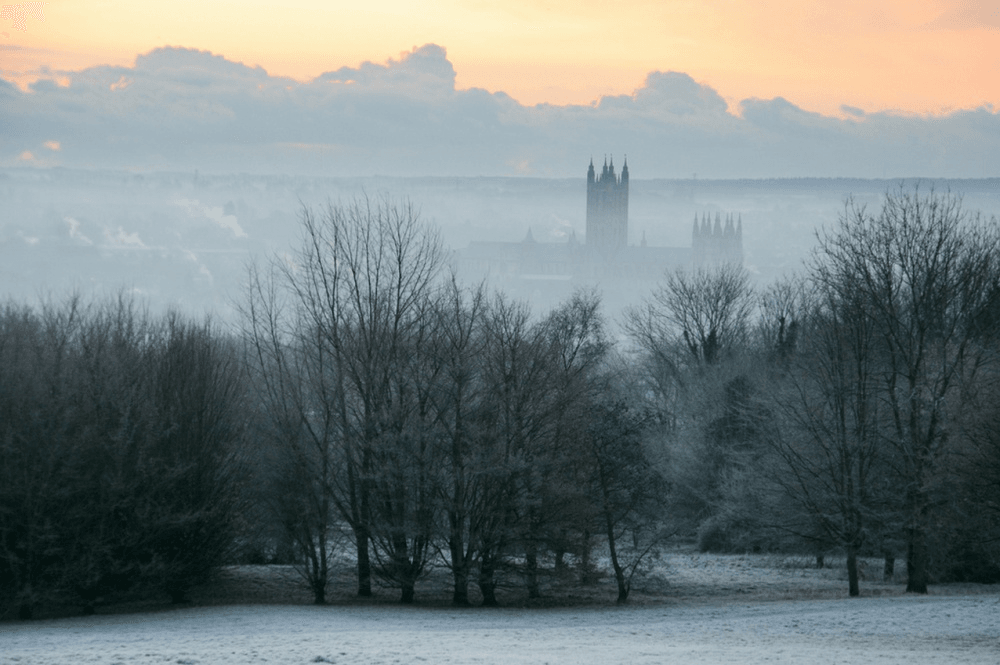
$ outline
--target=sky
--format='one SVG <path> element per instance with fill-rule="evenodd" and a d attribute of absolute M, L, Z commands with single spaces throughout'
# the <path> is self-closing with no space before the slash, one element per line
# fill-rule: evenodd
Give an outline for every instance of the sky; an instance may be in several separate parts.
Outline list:
<path fill-rule="evenodd" d="M 992 177 L 1000 174 L 1000 0 L 633 0 L 625 2 L 586 0 L 465 0 L 330 2 L 52 0 L 44 3 L 3 2 L 0 42 L 0 164 L 142 169 L 283 170 L 320 173 L 575 176 L 589 156 L 632 155 L 633 177 L 933 176 L 938 177 Z"/>

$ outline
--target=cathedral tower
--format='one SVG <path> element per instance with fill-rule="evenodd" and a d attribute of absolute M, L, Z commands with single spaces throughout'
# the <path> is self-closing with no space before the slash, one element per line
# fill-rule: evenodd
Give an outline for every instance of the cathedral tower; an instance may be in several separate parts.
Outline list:
<path fill-rule="evenodd" d="M 735 221 L 732 214 L 727 214 L 724 227 L 719 213 L 715 214 L 714 226 L 711 217 L 702 213 L 700 225 L 695 215 L 692 232 L 692 263 L 696 266 L 706 266 L 719 265 L 728 263 L 743 264 L 742 222 L 741 215 Z"/>
<path fill-rule="evenodd" d="M 620 177 L 615 172 L 612 157 L 611 164 L 606 160 L 600 175 L 596 174 L 592 159 L 587 174 L 586 245 L 603 251 L 612 250 L 627 246 L 628 234 L 628 205 L 629 173 L 626 159 Z"/>

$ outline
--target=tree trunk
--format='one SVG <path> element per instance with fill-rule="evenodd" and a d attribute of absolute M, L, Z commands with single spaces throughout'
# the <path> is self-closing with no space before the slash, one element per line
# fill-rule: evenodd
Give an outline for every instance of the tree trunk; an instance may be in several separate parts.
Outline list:
<path fill-rule="evenodd" d="M 400 602 L 404 604 L 411 604 L 414 602 L 415 588 L 412 583 L 407 582 L 402 584 Z"/>
<path fill-rule="evenodd" d="M 483 597 L 482 605 L 486 607 L 497 607 L 498 603 L 496 598 L 495 591 L 496 584 L 494 578 L 494 563 L 491 557 L 483 556 L 480 562 L 480 569 L 478 583 L 479 588 Z"/>
<path fill-rule="evenodd" d="M 906 592 L 928 594 L 928 549 L 926 539 L 926 534 L 922 528 L 918 526 L 910 529 L 908 535 L 907 567 L 908 577 Z"/>
<path fill-rule="evenodd" d="M 469 563 L 465 555 L 463 527 L 465 521 L 463 516 L 455 511 L 449 511 L 450 530 L 449 547 L 453 576 L 454 586 L 452 604 L 456 606 L 468 606 Z M 456 495 L 461 496 L 465 493 L 460 486 L 456 485 Z"/>
<path fill-rule="evenodd" d="M 606 514 L 607 528 L 607 533 L 610 557 L 615 575 L 618 591 L 618 597 L 616 602 L 619 604 L 626 602 L 629 594 L 629 589 L 625 579 L 624 571 L 618 559 L 615 536 L 610 514 Z"/>
<path fill-rule="evenodd" d="M 820 569 L 824 568 L 825 564 L 825 556 L 822 554 L 817 554 L 816 557 L 816 569 Z"/>
<path fill-rule="evenodd" d="M 526 545 L 526 581 L 529 599 L 539 598 L 540 594 L 537 570 L 538 570 L 537 557 L 537 545 L 532 537 Z"/>
<path fill-rule="evenodd" d="M 172 604 L 182 604 L 188 602 L 185 586 L 178 584 L 172 584 L 168 586 L 168 592 L 170 596 Z"/>
<path fill-rule="evenodd" d="M 358 597 L 372 597 L 371 576 L 371 566 L 369 548 L 369 540 L 367 532 L 364 528 L 355 528 L 355 533 L 357 556 Z"/>
<path fill-rule="evenodd" d="M 858 571 L 857 564 L 857 549 L 853 545 L 847 547 L 847 567 L 849 582 L 849 597 L 857 597 L 859 593 Z"/>
<path fill-rule="evenodd" d="M 452 605 L 464 607 L 469 605 L 468 592 L 468 586 L 469 580 L 468 567 L 463 558 L 456 559 L 453 553 L 453 569 L 454 587 Z"/>
<path fill-rule="evenodd" d="M 566 569 L 565 558 L 565 548 L 561 545 L 556 549 L 555 556 L 555 570 L 558 572 L 562 572 Z"/>
<path fill-rule="evenodd" d="M 886 582 L 891 582 L 894 576 L 895 558 L 894 554 L 885 551 L 884 558 L 883 580 Z"/>
<path fill-rule="evenodd" d="M 321 546 L 318 557 L 315 552 L 311 552 L 306 564 L 308 567 L 315 605 L 325 605 L 326 601 L 325 594 L 328 581 L 328 569 L 326 563 L 326 554 L 325 547 Z"/>
<path fill-rule="evenodd" d="M 316 605 L 325 605 L 326 601 L 325 597 L 326 585 L 325 581 L 316 580 L 313 585 L 313 592 L 314 598 L 313 603 Z"/>
<path fill-rule="evenodd" d="M 590 534 L 588 530 L 585 530 L 582 536 L 580 562 L 580 583 L 583 585 L 588 585 L 593 583 L 593 566 L 591 558 L 591 551 Z"/>

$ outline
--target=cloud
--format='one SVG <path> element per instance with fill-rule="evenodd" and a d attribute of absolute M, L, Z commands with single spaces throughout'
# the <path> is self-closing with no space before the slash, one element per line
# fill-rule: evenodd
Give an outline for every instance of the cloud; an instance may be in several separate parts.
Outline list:
<path fill-rule="evenodd" d="M 628 96 L 613 96 L 603 97 L 598 104 L 599 108 L 606 109 L 614 108 L 643 110 L 679 116 L 702 114 L 721 114 L 726 112 L 728 107 L 724 99 L 711 87 L 697 83 L 688 74 L 677 72 L 657 72 L 648 73 L 643 86 Z"/>
<path fill-rule="evenodd" d="M 43 142 L 43 146 L 52 151 L 58 151 L 61 149 L 61 145 L 59 141 L 51 140 Z"/>
<path fill-rule="evenodd" d="M 311 174 L 340 176 L 505 175 L 582 176 L 591 155 L 627 153 L 634 177 L 705 177 L 892 176 L 983 177 L 1000 173 L 1000 117 L 991 106 L 934 116 L 905 116 L 887 112 L 869 113 L 845 105 L 839 118 L 805 111 L 786 99 L 747 99 L 730 108 L 718 90 L 681 72 L 651 72 L 631 95 L 605 96 L 592 105 L 521 105 L 503 92 L 455 88 L 455 71 L 443 47 L 428 43 L 380 64 L 369 62 L 328 71 L 310 82 L 299 82 L 204 51 L 163 47 L 137 57 L 134 67 L 95 67 L 76 72 L 50 72 L 23 91 L 0 80 L 0 96 L 5 116 L 0 126 L 0 164 L 15 165 L 58 135 L 60 165 L 71 167 Z M 196 211 L 240 238 L 243 231 L 235 217 L 199 203 Z"/>
<path fill-rule="evenodd" d="M 315 81 L 321 83 L 347 85 L 355 85 L 368 90 L 380 90 L 400 94 L 427 96 L 447 95 L 455 91 L 456 73 L 451 62 L 447 60 L 446 49 L 434 44 L 428 44 L 403 53 L 398 60 L 391 59 L 384 65 L 366 62 L 356 68 L 343 67 L 337 70 L 323 73 Z"/>

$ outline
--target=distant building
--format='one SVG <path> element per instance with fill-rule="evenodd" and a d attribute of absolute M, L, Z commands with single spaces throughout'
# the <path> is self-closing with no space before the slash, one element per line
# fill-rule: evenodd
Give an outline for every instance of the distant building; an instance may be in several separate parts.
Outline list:
<path fill-rule="evenodd" d="M 703 213 L 700 224 L 696 214 L 694 221 L 692 235 L 692 263 L 696 266 L 707 266 L 728 263 L 743 263 L 742 232 L 742 220 L 740 215 L 734 225 L 732 213 L 726 216 L 725 225 L 722 224 L 720 214 L 716 213 L 713 226 L 710 217 Z"/>
<path fill-rule="evenodd" d="M 599 281 L 608 286 L 609 282 L 659 281 L 665 271 L 688 266 L 708 266 L 743 261 L 741 217 L 734 223 L 732 214 L 726 215 L 725 226 L 717 212 L 714 223 L 703 212 L 700 223 L 696 215 L 691 247 L 652 247 L 647 245 L 644 233 L 640 245 L 628 245 L 629 169 L 626 161 L 619 176 L 612 162 L 606 160 L 599 175 L 591 161 L 587 172 L 586 209 L 586 237 L 581 244 L 573 231 L 565 243 L 538 243 L 530 228 L 521 242 L 498 242 L 474 241 L 464 250 L 457 251 L 457 262 L 460 273 L 469 276 L 488 276 L 497 284 L 515 288 L 527 287 L 530 293 L 548 283 L 554 287 L 557 283 Z"/>
<path fill-rule="evenodd" d="M 586 242 L 588 246 L 600 248 L 604 250 L 616 250 L 627 246 L 629 177 L 627 158 L 624 164 L 620 178 L 616 176 L 612 159 L 610 165 L 606 159 L 600 176 L 596 175 L 592 159 L 587 174 Z"/>

